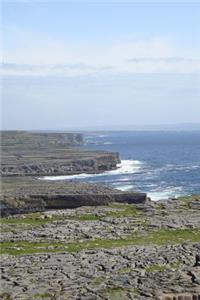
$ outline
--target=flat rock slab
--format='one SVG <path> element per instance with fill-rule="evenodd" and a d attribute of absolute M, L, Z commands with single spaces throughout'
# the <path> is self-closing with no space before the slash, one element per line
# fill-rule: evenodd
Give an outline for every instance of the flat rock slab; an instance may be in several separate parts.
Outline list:
<path fill-rule="evenodd" d="M 10 295 L 10 299 L 42 299 L 45 294 L 47 299 L 85 299 L 90 296 L 94 299 L 169 299 L 170 294 L 168 291 L 173 291 L 173 296 L 178 297 L 170 299 L 190 299 L 188 298 L 180 298 L 179 295 L 198 295 L 200 292 L 200 287 L 197 283 L 193 282 L 189 272 L 195 272 L 196 277 L 200 276 L 200 269 L 192 267 L 193 261 L 193 257 L 197 250 L 198 245 L 187 245 L 183 248 L 182 246 L 153 247 L 129 247 L 121 249 L 114 249 L 106 250 L 102 249 L 90 250 L 85 250 L 78 253 L 42 254 L 14 257 L 9 257 L 3 256 L 1 264 L 2 270 L 2 289 L 1 299 L 7 299 L 3 295 Z M 182 264 L 178 271 L 174 263 L 178 262 Z M 163 266 L 162 271 L 156 270 L 155 265 Z M 150 269 L 152 265 L 155 269 Z M 172 261 L 173 265 L 168 262 Z"/>
<path fill-rule="evenodd" d="M 93 184 L 64 181 L 51 182 L 32 178 L 22 177 L 13 177 L 11 178 L 3 178 L 2 183 L 2 201 L 1 199 L 2 214 L 30 212 L 33 211 L 42 211 L 48 209 L 75 208 L 82 206 L 89 206 L 106 205 L 112 202 L 133 203 L 145 203 L 148 196 L 144 193 L 130 192 L 131 193 L 124 192 L 105 186 L 97 184 Z"/>
<path fill-rule="evenodd" d="M 196 266 L 196 256 L 200 251 L 200 239 L 199 206 L 192 203 L 197 203 L 198 198 L 191 197 L 166 202 L 164 206 L 162 202 L 155 203 L 149 202 L 137 205 L 113 203 L 107 206 L 89 207 L 82 207 L 75 209 L 54 210 L 27 215 L 17 215 L 2 219 L 2 252 L 1 259 L 2 289 L 0 299 L 15 299 L 20 300 L 31 299 L 57 299 L 61 300 L 114 299 L 156 299 L 160 300 L 175 299 L 179 300 L 184 299 L 198 299 L 200 292 L 200 266 Z"/>

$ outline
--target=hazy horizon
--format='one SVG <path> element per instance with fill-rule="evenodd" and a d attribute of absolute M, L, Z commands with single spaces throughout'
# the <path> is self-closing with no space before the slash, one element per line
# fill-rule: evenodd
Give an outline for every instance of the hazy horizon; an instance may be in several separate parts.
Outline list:
<path fill-rule="evenodd" d="M 176 123 L 178 124 L 163 124 L 161 125 L 157 124 L 151 125 L 145 124 L 147 125 L 131 125 L 127 126 L 113 125 L 109 127 L 79 127 L 57 128 L 37 128 L 39 129 L 29 128 L 25 129 L 21 128 L 17 128 L 3 129 L 3 131 L 24 131 L 53 132 L 102 132 L 127 131 L 200 131 L 200 123 L 192 123 L 194 124 L 188 123 L 182 124 Z"/>
<path fill-rule="evenodd" d="M 43 2 L 21 1 L 9 2 L 3 1 L 2 6 L 3 25 L 1 46 L 3 62 L 0 66 L 3 79 L 2 90 L 2 129 L 44 130 L 61 128 L 65 130 L 95 129 L 126 128 L 163 127 L 178 124 L 199 124 L 200 100 L 200 20 L 199 16 L 200 8 L 200 3 L 144 2 L 121 3 L 79 2 Z"/>

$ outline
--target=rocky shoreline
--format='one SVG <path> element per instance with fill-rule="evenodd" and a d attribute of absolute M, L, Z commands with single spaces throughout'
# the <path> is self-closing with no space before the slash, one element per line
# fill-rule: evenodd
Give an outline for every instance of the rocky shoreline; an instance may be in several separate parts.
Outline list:
<path fill-rule="evenodd" d="M 118 163 L 120 162 L 119 153 L 116 153 L 104 151 L 84 151 L 79 148 L 83 143 L 83 135 L 76 133 L 35 133 L 20 131 L 8 131 L 1 133 L 2 137 L 2 154 L 1 172 L 2 176 L 51 176 L 66 175 L 84 173 L 96 173 L 116 169 Z"/>
<path fill-rule="evenodd" d="M 35 179 L 28 177 L 10 177 L 2 179 L 2 190 L 3 192 L 1 202 L 1 213 L 3 216 L 11 214 L 40 211 L 43 211 L 51 209 L 74 208 L 85 206 L 91 206 L 106 205 L 112 202 L 133 203 L 144 203 L 148 196 L 144 193 L 131 192 L 127 193 L 108 187 L 96 184 L 80 183 L 76 183 L 67 181 L 56 181 L 52 182 Z"/>
<path fill-rule="evenodd" d="M 80 134 L 31 133 L 21 132 L 4 132 L 2 150 L 3 162 L 2 166 L 1 227 L 1 284 L 0 299 L 9 300 L 101 300 L 134 299 L 138 300 L 147 299 L 170 300 L 200 300 L 200 260 L 198 256 L 200 252 L 200 195 L 155 202 L 151 201 L 145 193 L 126 193 L 104 186 L 92 184 L 60 181 L 50 182 L 36 179 L 42 175 L 55 175 L 85 172 L 92 173 L 115 169 L 120 159 L 117 153 L 82 151 L 76 147 L 84 141 Z"/>
<path fill-rule="evenodd" d="M 9 131 L 2 133 L 2 163 L 1 167 L 2 181 L 1 212 L 3 216 L 11 214 L 41 211 L 48 209 L 75 208 L 82 206 L 88 206 L 105 205 L 112 202 L 123 202 L 134 203 L 138 202 L 142 203 L 146 201 L 147 195 L 144 193 L 123 193 L 117 190 L 103 186 L 84 183 L 78 183 L 71 181 L 51 182 L 37 179 L 42 176 L 53 176 L 86 173 L 98 173 L 115 169 L 120 161 L 119 154 L 117 153 L 101 151 L 83 151 L 80 147 L 83 143 L 83 135 L 76 133 L 36 133 L 21 131 Z"/>

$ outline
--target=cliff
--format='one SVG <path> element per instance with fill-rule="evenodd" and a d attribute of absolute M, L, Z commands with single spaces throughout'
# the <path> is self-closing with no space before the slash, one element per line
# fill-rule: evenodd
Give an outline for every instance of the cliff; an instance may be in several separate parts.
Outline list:
<path fill-rule="evenodd" d="M 8 177 L 2 179 L 2 186 L 1 211 L 2 215 L 39 211 L 43 211 L 47 209 L 54 209 L 75 208 L 83 206 L 92 206 L 107 205 L 112 202 L 131 203 L 145 203 L 147 198 L 145 193 L 125 193 L 115 189 L 100 185 L 84 183 L 63 182 L 50 182 L 35 180 L 31 178 L 19 177 Z"/>
<path fill-rule="evenodd" d="M 102 171 L 115 169 L 117 165 L 120 161 L 119 154 L 105 151 L 84 151 L 77 147 L 83 143 L 83 135 L 76 133 L 34 133 L 19 131 L 4 132 L 2 134 L 2 157 L 1 174 L 4 176 L 16 176 L 23 175 L 34 176 L 57 175 L 77 174 L 85 172 L 88 173 L 97 173 Z"/>
<path fill-rule="evenodd" d="M 79 147 L 83 141 L 82 135 L 75 133 L 33 133 L 20 131 L 2 132 L 2 162 L 1 167 L 2 179 L 2 188 L 1 211 L 3 215 L 30 212 L 39 211 L 43 211 L 47 209 L 74 208 L 82 206 L 88 206 L 107 205 L 111 202 L 142 203 L 146 202 L 146 194 L 142 193 L 124 193 L 120 191 L 103 186 L 84 183 L 66 182 L 67 181 L 57 182 L 51 182 L 35 179 L 38 177 L 56 175 L 66 175 L 84 173 L 96 173 L 116 169 L 120 159 L 118 153 L 102 151 L 84 151 Z"/>

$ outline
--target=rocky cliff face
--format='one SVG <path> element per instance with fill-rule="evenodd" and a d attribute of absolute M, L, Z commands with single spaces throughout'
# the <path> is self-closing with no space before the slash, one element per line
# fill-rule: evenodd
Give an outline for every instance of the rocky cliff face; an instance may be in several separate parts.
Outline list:
<path fill-rule="evenodd" d="M 83 206 L 92 206 L 107 205 L 112 202 L 131 203 L 146 203 L 146 193 L 124 193 L 118 190 L 104 186 L 93 184 L 66 182 L 48 182 L 35 180 L 31 178 L 19 177 L 13 177 L 11 178 L 3 178 L 2 187 L 1 211 L 2 215 L 39 211 L 43 211 L 47 209 L 52 209 L 75 208 Z"/>
<path fill-rule="evenodd" d="M 83 141 L 83 137 L 81 134 L 73 133 L 32 133 L 12 131 L 13 132 L 2 132 L 2 158 L 1 173 L 3 176 L 32 175 L 37 176 L 54 175 L 60 175 L 75 174 L 84 172 L 89 173 L 97 173 L 102 171 L 115 169 L 118 162 L 120 162 L 119 154 L 110 152 L 98 151 L 84 151 L 74 146 L 80 145 Z"/>
<path fill-rule="evenodd" d="M 64 175 L 84 173 L 96 173 L 104 171 L 109 170 L 115 169 L 120 161 L 118 153 L 100 152 L 90 152 L 74 150 L 73 156 L 70 150 L 66 149 L 65 151 L 61 151 L 56 153 L 49 153 L 43 156 L 39 153 L 34 154 L 30 155 L 25 154 L 25 155 L 18 157 L 16 154 L 4 155 L 4 159 L 2 163 L 1 170 L 2 175 L 5 176 L 32 175 L 36 176 L 59 175 Z M 76 153 L 77 159 L 72 158 Z"/>
<path fill-rule="evenodd" d="M 19 131 L 3 132 L 2 154 L 3 156 L 1 170 L 3 179 L 2 186 L 3 194 L 1 204 L 1 210 L 3 215 L 38 211 L 43 211 L 47 209 L 70 208 L 76 208 L 82 206 L 87 206 L 106 205 L 112 202 L 143 203 L 146 201 L 146 194 L 140 193 L 125 193 L 103 186 L 65 182 L 48 182 L 36 179 L 37 177 L 46 176 L 67 175 L 83 173 L 96 173 L 116 169 L 117 165 L 120 161 L 119 154 L 105 151 L 84 151 L 75 146 L 80 145 L 83 141 L 82 135 L 70 133 L 30 133 Z"/>

